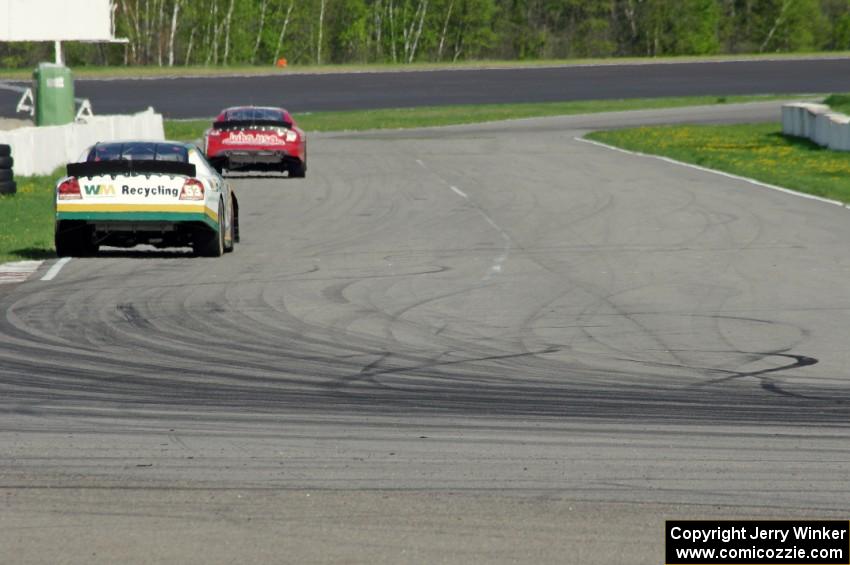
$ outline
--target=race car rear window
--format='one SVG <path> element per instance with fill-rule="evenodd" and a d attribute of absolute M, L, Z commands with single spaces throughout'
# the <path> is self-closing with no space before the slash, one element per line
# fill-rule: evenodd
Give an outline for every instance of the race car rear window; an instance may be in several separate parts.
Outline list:
<path fill-rule="evenodd" d="M 123 160 L 148 160 L 161 161 L 188 162 L 188 149 L 182 145 L 167 143 L 145 142 L 129 142 L 127 143 L 109 143 L 97 144 L 91 148 L 86 160 L 91 162 Z"/>
<path fill-rule="evenodd" d="M 284 113 L 281 110 L 269 108 L 241 108 L 227 111 L 225 118 L 228 121 L 285 121 Z"/>

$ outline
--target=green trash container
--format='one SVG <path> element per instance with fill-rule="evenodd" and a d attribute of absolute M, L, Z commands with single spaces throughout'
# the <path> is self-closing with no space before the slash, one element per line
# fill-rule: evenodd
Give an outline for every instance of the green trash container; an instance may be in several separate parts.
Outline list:
<path fill-rule="evenodd" d="M 35 112 L 35 122 L 36 126 L 61 125 L 73 122 L 75 117 L 74 85 L 71 70 L 66 66 L 49 63 L 40 63 L 33 73 Z"/>

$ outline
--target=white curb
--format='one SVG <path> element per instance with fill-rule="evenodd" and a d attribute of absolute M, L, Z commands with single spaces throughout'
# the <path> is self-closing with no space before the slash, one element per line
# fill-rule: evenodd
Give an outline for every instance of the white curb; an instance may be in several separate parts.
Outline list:
<path fill-rule="evenodd" d="M 10 284 L 23 282 L 40 267 L 43 261 L 40 260 L 36 261 L 19 261 L 0 264 L 0 284 Z"/>

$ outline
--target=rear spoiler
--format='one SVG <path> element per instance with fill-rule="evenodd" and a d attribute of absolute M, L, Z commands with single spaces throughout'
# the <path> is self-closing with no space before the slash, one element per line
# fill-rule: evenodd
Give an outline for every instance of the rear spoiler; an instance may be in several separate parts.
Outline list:
<path fill-rule="evenodd" d="M 293 123 L 280 120 L 261 120 L 234 120 L 213 122 L 213 129 L 240 129 L 256 127 L 270 127 L 292 129 Z"/>
<path fill-rule="evenodd" d="M 105 175 L 128 174 L 152 174 L 181 175 L 189 177 L 196 177 L 196 166 L 190 163 L 158 160 L 110 160 L 106 161 L 98 161 L 71 163 L 67 164 L 67 175 L 75 177 L 89 177 Z"/>

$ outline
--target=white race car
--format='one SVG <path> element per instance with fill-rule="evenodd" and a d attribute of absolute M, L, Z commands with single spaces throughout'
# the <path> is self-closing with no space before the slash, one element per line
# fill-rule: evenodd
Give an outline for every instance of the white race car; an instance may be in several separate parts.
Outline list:
<path fill-rule="evenodd" d="M 238 201 L 230 186 L 210 165 L 195 145 L 176 142 L 128 141 L 96 144 L 87 150 L 78 162 L 67 164 L 67 176 L 58 181 L 56 188 L 55 246 L 58 256 L 84 256 L 96 253 L 100 246 L 130 247 L 144 243 L 159 247 L 191 247 L 196 254 L 215 257 L 232 250 L 239 238 L 238 219 Z"/>

